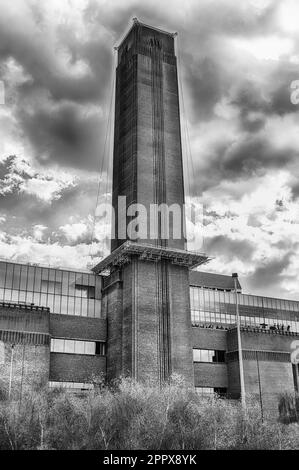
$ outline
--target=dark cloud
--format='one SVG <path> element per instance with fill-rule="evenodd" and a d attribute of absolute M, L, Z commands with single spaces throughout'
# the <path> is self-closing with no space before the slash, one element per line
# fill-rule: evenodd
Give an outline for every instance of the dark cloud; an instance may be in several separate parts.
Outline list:
<path fill-rule="evenodd" d="M 61 240 L 61 235 L 56 236 L 60 226 L 70 222 L 71 218 L 76 221 L 85 219 L 88 217 L 93 218 L 95 211 L 97 192 L 99 183 L 95 180 L 88 179 L 88 176 L 77 178 L 73 185 L 62 187 L 58 193 L 58 197 L 54 197 L 50 200 L 45 200 L 41 198 L 36 194 L 25 192 L 22 188 L 23 183 L 37 178 L 41 181 L 52 181 L 54 176 L 47 176 L 42 173 L 34 172 L 28 164 L 23 166 L 17 165 L 15 156 L 11 156 L 0 163 L 0 199 L 1 215 L 7 215 L 5 228 L 10 233 L 16 235 L 23 231 L 31 233 L 32 229 L 35 225 L 43 225 L 50 228 L 46 233 L 49 239 L 53 241 Z M 108 185 L 104 180 L 100 183 L 103 190 Z"/>
<path fill-rule="evenodd" d="M 4 190 L 0 198 L 1 212 L 7 217 L 6 226 L 8 234 L 31 234 L 34 226 L 39 224 L 48 228 L 43 233 L 50 243 L 88 244 L 88 230 L 72 242 L 63 235 L 58 227 L 83 220 L 88 224 L 93 213 L 97 191 L 97 184 L 92 176 L 103 168 L 101 194 L 110 188 L 106 180 L 108 149 L 103 153 L 114 70 L 114 45 L 118 44 L 135 16 L 146 23 L 171 31 L 178 31 L 177 49 L 180 74 L 192 142 L 195 172 L 188 176 L 196 194 L 206 190 L 221 200 L 224 193 L 231 202 L 237 201 L 251 185 L 256 185 L 259 177 L 283 169 L 293 174 L 293 179 L 289 184 L 294 198 L 299 197 L 299 186 L 294 177 L 298 174 L 299 150 L 294 142 L 294 127 L 299 124 L 296 115 L 298 110 L 290 101 L 290 82 L 298 78 L 298 67 L 287 53 L 276 60 L 259 58 L 242 48 L 242 44 L 274 36 L 281 40 L 294 38 L 281 30 L 277 22 L 277 9 L 282 2 L 271 1 L 265 8 L 258 8 L 251 2 L 237 2 L 233 0 L 203 0 L 192 2 L 120 1 L 108 2 L 90 0 L 85 8 L 64 6 L 65 12 L 60 16 L 51 16 L 45 2 L 15 0 L 4 7 L 0 5 L 0 77 L 6 82 L 7 114 L 0 117 L 0 139 L 4 136 L 11 148 L 16 143 L 32 161 L 31 171 L 16 169 L 14 158 L 6 159 L 0 167 L 0 176 Z M 54 168 L 58 174 L 64 170 L 79 177 L 73 185 L 62 187 L 58 197 L 45 202 L 36 195 L 22 190 L 22 184 L 34 178 L 44 180 L 48 178 L 46 171 Z M 257 249 L 248 240 L 233 240 L 222 234 L 206 240 L 206 249 L 209 255 L 226 259 L 241 260 L 245 265 Z M 261 284 L 277 290 L 283 278 L 283 266 L 288 267 L 288 254 L 277 259 L 277 252 L 249 278 L 249 289 L 257 290 Z M 289 120 L 283 129 L 288 135 L 280 141 L 273 142 L 273 130 L 269 133 L 269 126 L 273 119 Z M 208 221 L 228 222 L 238 216 L 228 209 L 220 217 L 216 210 L 207 210 Z M 261 217 L 251 213 L 247 224 L 259 234 Z M 281 238 L 274 247 L 284 253 L 290 253 L 296 249 Z M 269 215 L 268 221 L 274 223 L 276 217 Z M 274 232 L 269 224 L 268 233 Z"/>
<path fill-rule="evenodd" d="M 95 39 L 91 38 L 82 42 L 77 39 L 67 25 L 61 30 L 63 34 L 58 35 L 63 42 L 55 42 L 48 37 L 47 25 L 20 23 L 16 22 L 13 29 L 3 16 L 0 22 L 0 60 L 12 58 L 23 68 L 24 72 L 29 78 L 19 88 L 20 95 L 25 97 L 29 91 L 45 89 L 54 101 L 67 100 L 78 102 L 97 102 L 105 97 L 111 76 L 112 56 L 112 44 L 105 42 L 104 38 Z M 73 72 L 73 66 L 82 64 L 83 71 Z M 63 61 L 59 59 L 61 50 L 67 55 Z M 29 26 L 34 27 L 33 32 Z M 33 12 L 36 9 L 32 7 Z"/>
<path fill-rule="evenodd" d="M 193 116 L 194 121 L 210 119 L 214 114 L 214 106 L 220 100 L 224 93 L 226 84 L 224 82 L 223 77 L 220 71 L 219 66 L 214 60 L 208 57 L 205 57 L 192 64 L 192 57 L 188 53 L 189 61 L 185 57 L 186 63 L 190 64 L 185 69 L 185 82 L 190 94 L 190 100 L 192 104 Z"/>
<path fill-rule="evenodd" d="M 74 104 L 66 103 L 57 108 L 51 109 L 36 110 L 32 112 L 27 112 L 24 109 L 19 116 L 23 131 L 25 132 L 34 150 L 34 154 L 38 162 L 43 164 L 58 163 L 62 166 L 67 166 L 95 170 L 99 168 L 99 162 L 102 156 L 103 146 L 106 124 L 98 112 L 87 115 L 84 110 Z"/>
<path fill-rule="evenodd" d="M 279 288 L 283 278 L 282 273 L 285 269 L 287 269 L 290 263 L 291 253 L 287 252 L 282 258 L 276 259 L 270 259 L 261 263 L 255 270 L 252 275 L 247 277 L 246 282 L 249 288 L 255 291 L 260 291 L 261 289 L 269 292 L 269 287 L 273 293 L 273 289 L 277 287 Z"/>
<path fill-rule="evenodd" d="M 197 168 L 197 178 L 193 183 L 194 188 L 204 191 L 216 185 L 225 180 L 230 181 L 236 181 L 240 179 L 247 180 L 258 175 L 261 176 L 265 174 L 270 170 L 284 168 L 297 161 L 299 154 L 299 150 L 292 148 L 292 142 L 290 142 L 290 147 L 277 148 L 265 137 L 258 134 L 248 134 L 232 142 L 218 143 L 211 149 L 211 157 L 210 161 L 203 161 L 201 166 Z"/>
<path fill-rule="evenodd" d="M 219 235 L 209 239 L 205 240 L 205 248 L 210 256 L 219 256 L 224 255 L 229 259 L 236 258 L 241 259 L 245 261 L 249 259 L 252 255 L 254 251 L 254 247 L 249 241 L 243 240 L 233 240 L 227 237 L 228 236 Z"/>

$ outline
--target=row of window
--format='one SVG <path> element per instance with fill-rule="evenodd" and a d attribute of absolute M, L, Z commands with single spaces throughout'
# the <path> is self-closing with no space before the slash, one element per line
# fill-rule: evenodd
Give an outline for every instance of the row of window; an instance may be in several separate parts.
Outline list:
<path fill-rule="evenodd" d="M 195 387 L 196 392 L 201 396 L 206 397 L 222 396 L 226 396 L 227 392 L 227 388 L 223 387 Z"/>
<path fill-rule="evenodd" d="M 73 382 L 57 381 L 49 381 L 49 388 L 61 388 L 69 390 L 80 391 L 85 391 L 94 389 L 94 385 L 90 383 Z M 221 396 L 225 396 L 227 393 L 227 388 L 221 387 L 195 387 L 196 392 L 201 396 L 205 396 L 212 397 L 216 395 Z"/>
<path fill-rule="evenodd" d="M 51 341 L 51 352 L 66 353 L 74 354 L 93 355 L 98 355 L 105 356 L 105 342 L 97 341 L 93 341 L 71 340 L 67 339 L 53 338 Z"/>
<path fill-rule="evenodd" d="M 244 316 L 240 315 L 240 325 L 245 326 L 259 327 L 269 329 L 280 329 L 286 331 L 299 332 L 299 321 L 292 321 L 284 319 L 279 319 L 279 320 L 272 318 L 252 316 Z M 192 324 L 196 326 L 202 323 L 214 323 L 230 325 L 236 324 L 236 315 L 230 314 L 222 314 L 204 311 L 192 310 L 191 313 L 191 318 Z"/>
<path fill-rule="evenodd" d="M 36 266 L 23 265 L 12 263 L 0 262 L 0 288 L 12 290 L 18 290 L 56 294 L 71 296 L 94 298 L 98 298 L 101 290 L 101 278 L 95 274 L 70 271 L 51 268 L 47 268 Z"/>
<path fill-rule="evenodd" d="M 39 306 L 48 307 L 52 313 L 91 317 L 96 318 L 101 318 L 101 277 L 92 274 L 68 271 L 51 268 L 44 268 L 36 266 L 22 265 L 4 262 L 0 262 L 0 299 L 9 302 L 33 304 Z"/>
<path fill-rule="evenodd" d="M 211 350 L 194 348 L 193 351 L 193 361 L 196 362 L 211 362 L 209 363 L 216 362 L 221 362 L 221 363 L 225 362 L 225 351 L 219 350 Z"/>
<path fill-rule="evenodd" d="M 61 388 L 75 390 L 81 391 L 90 390 L 94 388 L 94 385 L 90 383 L 69 382 L 64 382 L 50 381 L 49 383 L 49 387 L 52 388 Z"/>
<path fill-rule="evenodd" d="M 0 288 L 0 299 L 7 302 L 33 304 L 38 306 L 49 307 L 51 313 L 59 314 L 80 316 L 96 318 L 101 318 L 101 299 L 92 299 L 76 297 L 61 295 L 45 294 L 37 292 L 12 290 L 4 289 Z"/>
<path fill-rule="evenodd" d="M 220 311 L 222 306 L 225 304 L 230 304 L 235 305 L 235 292 L 228 292 L 198 287 L 190 287 L 190 293 L 191 307 L 194 309 L 202 309 L 216 312 Z M 295 301 L 280 299 L 264 297 L 238 293 L 238 298 L 240 307 L 253 307 L 263 309 L 282 310 L 292 312 L 297 312 L 299 315 L 299 302 Z"/>

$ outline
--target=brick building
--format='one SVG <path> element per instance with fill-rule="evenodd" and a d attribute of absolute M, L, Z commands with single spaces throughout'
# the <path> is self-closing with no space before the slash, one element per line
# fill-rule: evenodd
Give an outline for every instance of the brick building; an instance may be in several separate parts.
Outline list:
<path fill-rule="evenodd" d="M 72 389 L 92 388 L 94 377 L 102 375 L 108 380 L 127 375 L 141 381 L 163 382 L 176 372 L 203 394 L 227 394 L 233 398 L 240 397 L 240 382 L 236 328 L 236 297 L 239 304 L 246 393 L 258 396 L 263 410 L 275 408 L 280 392 L 298 390 L 298 367 L 291 363 L 290 356 L 294 340 L 299 339 L 299 302 L 242 294 L 240 283 L 235 291 L 232 277 L 201 272 L 199 266 L 209 260 L 205 253 L 195 253 L 187 251 L 185 236 L 175 237 L 172 229 L 167 237 L 163 237 L 163 224 L 159 213 L 154 237 L 149 237 L 147 230 L 132 241 L 128 228 L 132 220 L 126 209 L 137 203 L 149 210 L 151 204 L 183 207 L 185 198 L 184 194 L 177 71 L 174 41 L 174 35 L 135 21 L 118 48 L 118 61 L 116 75 L 115 126 L 113 168 L 113 205 L 116 215 L 110 254 L 91 271 L 60 269 L 1 261 L 0 269 L 0 387 L 18 394 L 34 375 L 37 387 L 47 382 L 52 386 L 60 385 Z M 126 196 L 126 205 L 122 210 L 119 206 L 119 196 Z M 182 229 L 185 223 L 183 212 L 178 224 Z"/>

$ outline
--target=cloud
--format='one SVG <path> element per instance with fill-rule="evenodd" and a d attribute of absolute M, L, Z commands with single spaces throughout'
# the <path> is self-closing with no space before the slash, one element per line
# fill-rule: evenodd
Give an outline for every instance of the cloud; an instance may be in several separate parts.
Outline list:
<path fill-rule="evenodd" d="M 13 259 L 42 261 L 54 264 L 69 264 L 70 260 L 80 267 L 91 261 L 90 250 L 102 255 L 107 248 L 109 228 L 103 221 L 93 219 L 99 183 L 101 196 L 110 191 L 113 113 L 110 106 L 115 64 L 113 46 L 119 43 L 133 17 L 170 31 L 178 31 L 177 47 L 180 83 L 184 159 L 189 172 L 185 174 L 187 197 L 190 190 L 204 204 L 205 222 L 204 228 L 205 248 L 214 258 L 205 269 L 224 273 L 238 271 L 246 289 L 260 292 L 264 283 L 266 292 L 296 297 L 299 274 L 298 225 L 299 165 L 298 108 L 290 102 L 290 82 L 299 78 L 298 59 L 299 33 L 297 25 L 298 2 L 291 0 L 250 0 L 241 3 L 234 0 L 138 1 L 77 0 L 42 2 L 35 0 L 0 1 L 0 78 L 5 84 L 6 105 L 0 107 L 0 162 L 1 242 L 0 251 Z"/>
<path fill-rule="evenodd" d="M 67 188 L 74 185 L 75 178 L 66 173 L 61 173 L 57 175 L 51 170 L 37 172 L 33 170 L 28 161 L 19 158 L 15 156 L 10 156 L 3 159 L 0 165 L 0 196 L 6 196 L 10 194 L 22 194 L 31 195 L 49 204 L 54 199 L 59 199 L 63 191 Z"/>
<path fill-rule="evenodd" d="M 274 291 L 275 287 L 279 289 L 283 278 L 283 271 L 289 267 L 290 261 L 290 253 L 286 253 L 282 258 L 275 258 L 267 261 L 263 263 L 255 269 L 251 275 L 246 278 L 246 282 L 249 289 L 258 292 L 262 293 L 267 294 L 271 293 L 271 295 L 276 296 L 273 291 Z"/>

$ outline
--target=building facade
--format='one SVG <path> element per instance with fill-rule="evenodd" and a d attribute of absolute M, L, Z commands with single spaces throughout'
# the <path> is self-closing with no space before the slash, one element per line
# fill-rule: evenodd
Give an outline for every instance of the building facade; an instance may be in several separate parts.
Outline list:
<path fill-rule="evenodd" d="M 90 387 L 91 379 L 106 372 L 106 319 L 102 317 L 101 302 L 102 279 L 89 271 L 74 271 L 6 262 L 0 262 L 0 362 L 5 373 L 0 375 L 0 384 L 6 392 L 10 386 L 18 392 L 27 384 L 63 383 L 69 387 L 80 389 Z M 32 372 L 37 377 L 32 381 Z M 11 373 L 12 381 L 8 380 Z"/>
<path fill-rule="evenodd" d="M 205 254 L 187 252 L 183 229 L 180 237 L 175 237 L 171 228 L 167 237 L 163 236 L 163 222 L 159 212 L 153 238 L 148 236 L 149 227 L 133 240 L 129 229 L 133 214 L 126 210 L 138 202 L 149 212 L 151 204 L 183 207 L 184 194 L 178 87 L 174 35 L 142 24 L 136 21 L 119 46 L 116 76 L 115 129 L 113 175 L 113 204 L 116 215 L 110 254 L 90 271 L 62 269 L 0 261 L 0 391 L 19 396 L 27 386 L 60 386 L 73 390 L 91 389 L 100 376 L 109 381 L 121 376 L 129 376 L 143 382 L 162 383 L 177 372 L 202 395 L 216 394 L 240 398 L 239 356 L 236 329 L 236 299 L 238 299 L 241 324 L 241 339 L 246 394 L 258 396 L 263 414 L 277 409 L 278 395 L 283 392 L 298 390 L 298 366 L 291 363 L 291 353 L 299 336 L 299 302 L 243 294 L 239 282 L 235 291 L 232 277 L 201 272 L 198 267 L 209 260 Z M 126 198 L 125 207 L 119 207 L 119 196 Z M 178 226 L 184 228 L 183 211 Z"/>
<path fill-rule="evenodd" d="M 2 393 L 12 392 L 17 396 L 32 386 L 58 386 L 78 391 L 91 389 L 100 378 L 106 379 L 109 353 L 109 334 L 107 312 L 102 291 L 107 278 L 85 271 L 74 271 L 0 261 L 0 389 Z M 298 366 L 291 363 L 292 342 L 299 340 L 299 302 L 243 294 L 238 283 L 238 292 L 246 394 L 253 395 L 259 399 L 263 413 L 277 412 L 277 402 L 281 393 L 298 391 Z M 189 282 L 190 308 L 189 313 L 190 324 L 188 332 L 192 347 L 193 356 L 190 362 L 194 376 L 194 385 L 199 393 L 205 396 L 218 394 L 234 398 L 240 398 L 240 387 L 236 323 L 236 303 L 232 277 L 195 271 L 191 271 Z M 121 359 L 113 356 L 114 361 L 120 363 Z"/>

